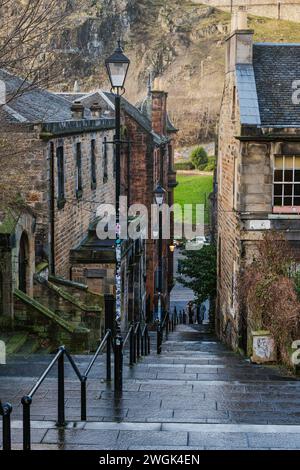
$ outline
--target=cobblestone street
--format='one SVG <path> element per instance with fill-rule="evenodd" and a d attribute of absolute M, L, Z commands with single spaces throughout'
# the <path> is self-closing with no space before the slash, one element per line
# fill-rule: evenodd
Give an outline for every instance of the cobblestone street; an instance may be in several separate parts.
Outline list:
<path fill-rule="evenodd" d="M 88 422 L 80 422 L 80 387 L 66 363 L 66 417 L 69 423 L 65 429 L 56 429 L 55 422 L 57 409 L 55 369 L 34 397 L 32 408 L 32 439 L 34 449 L 231 449 L 274 449 L 300 449 L 300 382 L 285 376 L 276 369 L 252 365 L 224 347 L 203 327 L 180 325 L 163 346 L 163 354 L 158 357 L 155 352 L 155 342 L 152 336 L 152 353 L 133 368 L 127 366 L 129 358 L 125 357 L 124 390 L 121 396 L 115 397 L 111 386 L 100 379 L 104 376 L 104 363 L 100 361 L 88 383 Z M 0 395 L 3 400 L 11 400 L 14 407 L 12 429 L 14 448 L 21 448 L 22 430 L 20 398 L 26 393 L 49 361 L 49 357 L 32 356 L 31 358 L 14 357 L 7 366 L 1 366 Z M 88 357 L 77 356 L 76 361 L 82 371 L 88 361 Z"/>

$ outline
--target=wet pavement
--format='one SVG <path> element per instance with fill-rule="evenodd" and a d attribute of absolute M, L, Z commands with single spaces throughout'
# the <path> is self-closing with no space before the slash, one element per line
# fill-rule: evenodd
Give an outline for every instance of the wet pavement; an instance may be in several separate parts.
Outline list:
<path fill-rule="evenodd" d="M 57 408 L 57 384 L 54 370 L 51 377 L 45 381 L 34 398 L 32 406 L 32 440 L 36 449 L 191 449 L 300 449 L 300 381 L 286 376 L 277 368 L 252 365 L 217 341 L 207 327 L 180 325 L 163 345 L 163 355 L 157 356 L 155 352 L 155 336 L 152 334 L 152 353 L 131 369 L 125 356 L 124 390 L 121 396 L 115 396 L 111 385 L 104 382 L 104 357 L 99 359 L 88 382 L 87 422 L 80 422 L 80 386 L 70 367 L 66 364 L 66 417 L 68 424 L 65 429 L 57 429 L 55 423 Z M 51 358 L 46 356 L 28 358 L 15 357 L 5 366 L 0 366 L 0 396 L 3 401 L 11 401 L 14 407 L 12 424 L 14 448 L 21 448 L 22 430 L 20 399 L 30 388 Z M 77 356 L 76 361 L 83 372 L 89 358 L 84 356 Z"/>

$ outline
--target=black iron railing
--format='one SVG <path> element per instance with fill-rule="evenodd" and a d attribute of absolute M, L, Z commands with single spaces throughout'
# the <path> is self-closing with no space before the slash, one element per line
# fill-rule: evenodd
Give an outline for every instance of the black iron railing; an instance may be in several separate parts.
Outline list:
<path fill-rule="evenodd" d="M 23 450 L 31 450 L 31 405 L 35 394 L 49 374 L 57 362 L 58 370 L 58 385 L 57 420 L 56 425 L 63 428 L 66 424 L 65 419 L 65 375 L 64 358 L 66 356 L 81 384 L 81 420 L 85 422 L 87 413 L 86 385 L 88 376 L 96 360 L 105 347 L 106 345 L 106 354 L 107 358 L 106 363 L 106 379 L 111 381 L 111 347 L 112 335 L 110 330 L 108 330 L 105 335 L 96 351 L 83 375 L 80 372 L 73 358 L 63 345 L 61 346 L 49 365 L 45 370 L 29 393 L 23 397 L 21 401 L 23 408 Z"/>
<path fill-rule="evenodd" d="M 0 414 L 2 417 L 2 439 L 3 445 L 2 443 L 3 450 L 11 450 L 11 421 L 12 405 L 9 403 L 2 404 L 1 399 L 0 402 Z"/>
<path fill-rule="evenodd" d="M 167 311 L 164 317 L 162 322 L 157 322 L 157 355 L 161 354 L 162 350 L 162 345 L 164 338 L 164 331 L 165 333 L 165 338 L 167 341 L 170 330 L 172 332 L 176 331 L 176 326 L 179 324 L 184 323 L 184 316 L 181 310 L 179 314 L 178 315 L 176 309 L 171 316 Z"/>

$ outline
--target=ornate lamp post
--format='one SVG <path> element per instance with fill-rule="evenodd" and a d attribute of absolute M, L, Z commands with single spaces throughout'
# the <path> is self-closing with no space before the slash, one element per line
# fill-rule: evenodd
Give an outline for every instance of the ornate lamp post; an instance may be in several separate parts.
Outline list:
<path fill-rule="evenodd" d="M 158 183 L 154 193 L 155 200 L 159 210 L 159 234 L 158 243 L 159 241 L 158 250 L 159 259 L 158 268 L 158 321 L 161 322 L 162 320 L 162 305 L 161 301 L 162 289 L 162 278 L 163 274 L 162 269 L 162 213 L 160 209 L 164 202 L 165 198 L 165 194 L 166 192 L 164 188 Z"/>
<path fill-rule="evenodd" d="M 130 60 L 124 55 L 120 40 L 118 40 L 117 47 L 112 55 L 106 59 L 105 63 L 110 81 L 111 85 L 111 90 L 114 95 L 115 101 L 115 135 L 114 140 L 115 148 L 116 170 L 115 181 L 116 213 L 116 313 L 115 321 L 116 321 L 115 354 L 115 391 L 122 391 L 123 350 L 123 340 L 120 333 L 121 331 L 121 251 L 120 226 L 120 190 L 121 182 L 120 178 L 121 168 L 120 162 L 121 150 L 121 96 L 126 92 L 124 87 L 130 63 Z"/>
<path fill-rule="evenodd" d="M 126 92 L 124 87 L 130 63 L 130 60 L 124 55 L 120 39 L 114 52 L 110 57 L 106 59 L 105 63 L 110 81 L 111 85 L 111 90 L 114 94 L 115 100 L 115 136 L 114 140 L 115 146 L 116 170 L 115 189 L 116 187 L 116 246 L 116 325 L 118 331 L 120 329 L 121 313 L 121 249 L 120 228 L 119 224 L 120 220 L 120 185 L 121 187 L 120 175 L 121 135 L 121 96 Z"/>

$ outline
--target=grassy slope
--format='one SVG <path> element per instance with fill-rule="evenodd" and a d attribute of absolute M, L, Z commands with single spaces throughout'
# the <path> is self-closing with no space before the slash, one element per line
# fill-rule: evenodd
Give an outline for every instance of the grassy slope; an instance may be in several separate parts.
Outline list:
<path fill-rule="evenodd" d="M 177 175 L 177 180 L 179 184 L 175 190 L 175 203 L 181 205 L 182 208 L 184 204 L 205 204 L 208 197 L 212 190 L 213 176 L 205 176 L 199 175 L 191 176 Z M 175 212 L 175 221 L 180 221 L 180 215 Z M 205 222 L 208 222 L 208 215 L 206 212 L 205 217 Z M 195 208 L 194 206 L 193 215 L 195 218 Z"/>

